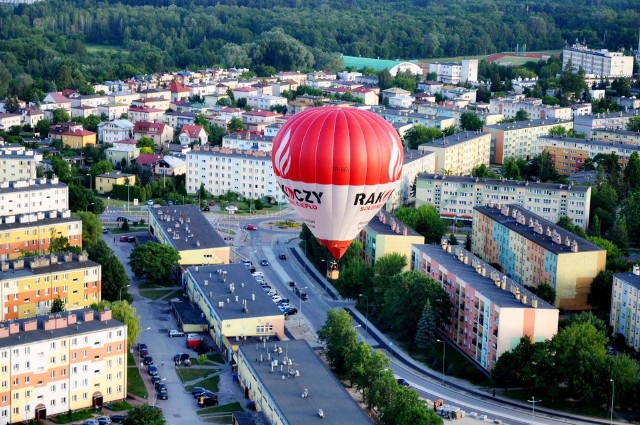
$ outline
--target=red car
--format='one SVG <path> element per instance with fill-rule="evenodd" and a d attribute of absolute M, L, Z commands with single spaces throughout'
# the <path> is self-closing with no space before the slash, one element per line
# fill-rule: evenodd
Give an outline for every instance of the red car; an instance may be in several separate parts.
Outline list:
<path fill-rule="evenodd" d="M 121 236 L 119 239 L 120 242 L 128 242 L 129 240 L 128 236 Z"/>
<path fill-rule="evenodd" d="M 248 224 L 246 227 L 247 230 L 254 231 L 258 230 L 258 227 L 257 226 L 252 224 Z"/>
<path fill-rule="evenodd" d="M 209 204 L 209 206 L 215 206 L 216 205 L 214 201 L 210 201 Z"/>

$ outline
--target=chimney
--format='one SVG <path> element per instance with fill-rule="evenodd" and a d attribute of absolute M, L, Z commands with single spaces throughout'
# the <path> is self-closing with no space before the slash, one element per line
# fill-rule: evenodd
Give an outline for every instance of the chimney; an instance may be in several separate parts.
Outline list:
<path fill-rule="evenodd" d="M 90 322 L 94 320 L 94 311 L 92 310 L 88 311 L 85 311 L 84 314 L 84 322 Z"/>
<path fill-rule="evenodd" d="M 67 324 L 70 325 L 74 324 L 77 322 L 77 318 L 75 314 L 71 313 L 68 313 L 67 318 Z"/>
<path fill-rule="evenodd" d="M 99 313 L 99 320 L 102 321 L 107 321 L 111 319 L 112 317 L 112 311 L 110 310 L 106 310 Z"/>
<path fill-rule="evenodd" d="M 33 320 L 29 321 L 23 322 L 23 330 L 25 331 L 29 331 L 36 330 L 37 328 L 37 320 Z"/>
<path fill-rule="evenodd" d="M 0 338 L 4 338 L 8 337 L 10 333 L 9 328 L 5 327 L 0 327 Z"/>
<path fill-rule="evenodd" d="M 9 324 L 9 332 L 11 335 L 19 333 L 20 328 L 19 323 L 15 323 L 15 322 Z"/>

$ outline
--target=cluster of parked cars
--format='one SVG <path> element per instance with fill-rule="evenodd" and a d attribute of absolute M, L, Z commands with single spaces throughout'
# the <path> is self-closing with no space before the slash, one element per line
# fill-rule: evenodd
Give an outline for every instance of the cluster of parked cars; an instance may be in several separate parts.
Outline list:
<path fill-rule="evenodd" d="M 135 236 L 120 236 L 119 241 L 122 242 L 134 243 L 135 241 Z"/>
<path fill-rule="evenodd" d="M 277 305 L 280 310 L 285 316 L 294 315 L 298 313 L 298 309 L 290 305 L 288 298 L 284 298 L 279 295 L 277 290 L 272 288 L 269 284 L 264 281 L 264 276 L 262 272 L 255 272 L 251 274 L 261 286 L 266 293 L 271 296 L 271 300 Z"/>
<path fill-rule="evenodd" d="M 158 368 L 149 352 L 147 345 L 143 343 L 139 343 L 137 347 L 139 352 L 139 355 L 142 360 L 142 362 L 147 368 L 148 373 L 156 391 L 157 399 L 164 400 L 168 399 L 168 391 L 166 385 L 163 381 L 165 380 L 159 376 L 159 372 Z"/>
<path fill-rule="evenodd" d="M 192 395 L 197 401 L 199 407 L 207 407 L 211 406 L 218 405 L 218 395 L 215 393 L 202 387 L 196 387 L 192 389 Z"/>

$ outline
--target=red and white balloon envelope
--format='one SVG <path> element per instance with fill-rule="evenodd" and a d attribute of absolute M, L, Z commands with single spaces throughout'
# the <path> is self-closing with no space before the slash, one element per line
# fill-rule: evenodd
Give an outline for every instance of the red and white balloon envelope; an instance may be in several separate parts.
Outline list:
<path fill-rule="evenodd" d="M 321 107 L 308 109 L 291 117 L 280 130 L 274 141 L 272 153 L 273 167 L 277 182 L 291 204 L 320 243 L 326 247 L 336 259 L 340 259 L 353 240 L 383 206 L 396 187 L 400 178 L 404 159 L 402 142 L 394 128 L 382 118 L 373 113 L 353 108 Z"/>

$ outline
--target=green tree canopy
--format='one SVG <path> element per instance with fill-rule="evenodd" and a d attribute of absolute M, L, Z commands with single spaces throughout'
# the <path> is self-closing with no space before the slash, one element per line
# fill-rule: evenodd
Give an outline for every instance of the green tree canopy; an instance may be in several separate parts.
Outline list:
<path fill-rule="evenodd" d="M 155 282 L 165 282 L 170 279 L 171 274 L 178 263 L 180 259 L 180 254 L 172 247 L 154 242 L 150 242 L 135 247 L 130 254 L 131 266 L 132 270 L 136 276 L 145 278 Z"/>
<path fill-rule="evenodd" d="M 353 327 L 353 323 L 351 317 L 345 310 L 332 309 L 327 312 L 327 318 L 317 334 L 320 340 L 326 344 L 326 355 L 329 362 L 339 375 L 341 375 L 346 372 L 346 361 L 348 353 L 356 347 L 357 341 L 357 333 Z"/>
<path fill-rule="evenodd" d="M 155 148 L 155 143 L 153 139 L 149 137 L 145 136 L 143 136 L 136 142 L 136 147 L 141 148 L 139 149 L 146 148 L 150 148 L 152 152 Z"/>
<path fill-rule="evenodd" d="M 64 300 L 59 297 L 56 297 L 52 302 L 50 310 L 51 315 L 52 314 L 66 311 L 66 307 L 64 301 Z"/>
<path fill-rule="evenodd" d="M 242 120 L 243 119 L 237 118 L 239 117 L 235 117 L 231 119 L 227 125 L 227 131 L 231 134 L 240 131 L 244 131 L 247 129 L 246 128 Z"/>
<path fill-rule="evenodd" d="M 125 419 L 122 425 L 167 425 L 167 422 L 162 412 L 153 406 L 145 405 L 134 407 L 128 411 Z"/>
<path fill-rule="evenodd" d="M 51 159 L 51 165 L 54 175 L 58 177 L 61 182 L 69 183 L 71 176 L 71 168 L 68 162 L 58 156 L 53 156 Z"/>
<path fill-rule="evenodd" d="M 601 270 L 593 280 L 590 286 L 590 291 L 587 298 L 588 304 L 597 309 L 603 311 L 609 311 L 611 307 L 611 298 L 612 290 L 613 274 L 611 271 Z"/>
<path fill-rule="evenodd" d="M 426 243 L 440 243 L 442 236 L 446 233 L 447 224 L 440 216 L 434 205 L 423 205 L 418 208 L 401 207 L 396 212 L 396 217 L 404 223 L 425 237 Z"/>
<path fill-rule="evenodd" d="M 90 174 L 94 177 L 98 175 L 108 173 L 112 171 L 113 171 L 113 165 L 110 161 L 106 160 L 102 160 L 90 166 Z"/>
<path fill-rule="evenodd" d="M 81 219 L 82 223 L 82 243 L 85 250 L 91 247 L 101 240 L 102 230 L 102 223 L 98 215 L 91 212 L 86 212 L 82 211 L 74 213 L 74 216 Z"/>
<path fill-rule="evenodd" d="M 477 115 L 471 112 L 465 112 L 460 115 L 460 129 L 467 131 L 482 131 L 484 123 Z"/>
<path fill-rule="evenodd" d="M 96 244 L 88 248 L 89 259 L 98 263 L 102 266 L 102 299 L 109 301 L 118 301 L 122 296 L 122 300 L 126 300 L 132 303 L 132 298 L 126 287 L 130 284 L 130 280 L 123 265 L 115 254 L 109 247 L 104 240 L 100 239 Z"/>
<path fill-rule="evenodd" d="M 91 307 L 98 311 L 111 310 L 113 318 L 122 322 L 127 326 L 127 337 L 128 349 L 130 349 L 137 340 L 141 332 L 140 319 L 135 308 L 129 304 L 126 300 L 111 302 L 103 300 L 99 303 L 93 304 Z"/>
<path fill-rule="evenodd" d="M 64 109 L 56 109 L 52 111 L 52 114 L 53 124 L 58 124 L 66 122 L 68 122 L 70 119 L 69 113 Z"/>
<path fill-rule="evenodd" d="M 417 149 L 419 145 L 433 142 L 436 139 L 442 137 L 442 132 L 434 127 L 427 127 L 420 125 L 416 125 L 407 131 L 403 137 L 405 146 L 406 146 L 410 149 Z"/>
<path fill-rule="evenodd" d="M 626 128 L 630 131 L 640 131 L 640 117 L 631 117 L 628 122 Z"/>

